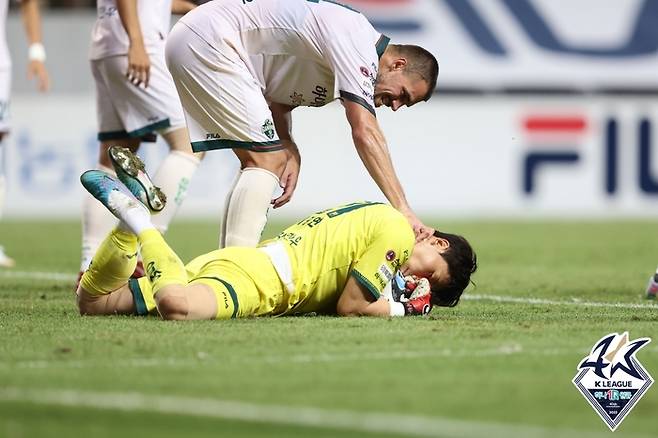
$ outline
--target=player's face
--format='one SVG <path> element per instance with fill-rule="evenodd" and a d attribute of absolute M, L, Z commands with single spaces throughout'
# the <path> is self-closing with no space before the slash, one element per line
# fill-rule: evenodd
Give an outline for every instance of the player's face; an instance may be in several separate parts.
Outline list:
<path fill-rule="evenodd" d="M 396 68 L 394 63 L 395 66 L 386 71 L 380 71 L 375 87 L 374 100 L 376 107 L 385 106 L 390 107 L 393 111 L 397 111 L 400 107 L 405 106 L 409 107 L 422 100 L 427 94 L 429 90 L 429 84 L 418 75 L 414 73 L 407 74 L 405 68 Z"/>
<path fill-rule="evenodd" d="M 445 239 L 432 236 L 422 241 L 416 243 L 411 255 L 406 264 L 402 266 L 401 270 L 404 275 L 415 275 L 419 277 L 424 277 L 428 279 L 433 288 L 448 285 L 450 280 L 449 275 L 449 268 L 442 254 L 448 250 L 449 246 L 449 242 Z"/>

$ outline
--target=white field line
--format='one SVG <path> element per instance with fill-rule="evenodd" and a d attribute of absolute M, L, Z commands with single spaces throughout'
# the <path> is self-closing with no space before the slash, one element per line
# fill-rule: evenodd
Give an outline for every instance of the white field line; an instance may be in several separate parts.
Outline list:
<path fill-rule="evenodd" d="M 658 304 L 641 303 L 605 302 L 598 302 L 582 301 L 575 299 L 569 301 L 551 300 L 539 298 L 506 296 L 474 294 L 466 293 L 461 299 L 472 301 L 493 301 L 503 303 L 532 304 L 542 305 L 594 307 L 609 308 L 638 309 L 653 309 L 658 310 Z M 70 282 L 76 281 L 76 274 L 54 272 L 24 271 L 0 270 L 0 278 L 7 278 L 40 280 Z"/>
<path fill-rule="evenodd" d="M 69 390 L 9 388 L 0 388 L 0 401 L 13 402 L 25 402 L 42 405 L 52 405 L 79 408 L 107 409 L 129 412 L 139 411 L 150 413 L 180 415 L 304 427 L 335 429 L 363 432 L 382 433 L 431 437 L 472 438 L 507 438 L 511 437 L 538 438 L 570 437 L 579 438 L 599 438 L 602 432 L 549 428 L 535 426 L 459 420 L 435 417 L 377 412 L 361 412 L 310 407 L 252 403 L 212 398 L 200 398 L 145 394 L 137 392 L 100 392 Z M 640 435 L 624 435 L 635 438 L 645 438 Z"/>
<path fill-rule="evenodd" d="M 577 299 L 570 301 L 551 300 L 538 298 L 530 298 L 506 296 L 469 294 L 465 294 L 462 298 L 465 300 L 482 301 L 492 301 L 504 303 L 534 304 L 543 305 L 562 305 L 571 306 L 594 307 L 614 308 L 635 309 L 654 309 L 658 310 L 658 305 L 645 303 L 629 303 L 597 302 L 581 301 Z"/>
<path fill-rule="evenodd" d="M 204 352 L 198 352 L 196 358 L 128 358 L 112 361 L 105 359 L 101 361 L 89 360 L 38 360 L 7 362 L 0 362 L 0 369 L 22 369 L 75 368 L 98 368 L 109 367 L 134 368 L 165 367 L 178 368 L 208 366 L 212 367 L 226 365 L 263 363 L 268 364 L 291 364 L 324 363 L 357 361 L 423 359 L 438 358 L 487 357 L 520 355 L 529 356 L 536 355 L 545 356 L 579 354 L 586 354 L 586 351 L 552 349 L 529 351 L 525 351 L 519 343 L 510 343 L 493 348 L 478 350 L 457 350 L 445 349 L 409 351 L 391 351 L 387 352 L 375 351 L 346 352 L 288 355 L 273 355 L 212 357 Z"/>
<path fill-rule="evenodd" d="M 274 364 L 293 364 L 376 361 L 405 360 L 441 358 L 477 358 L 511 356 L 525 357 L 572 356 L 580 359 L 589 353 L 589 349 L 568 348 L 536 349 L 524 349 L 520 344 L 512 343 L 495 348 L 479 350 L 456 350 L 446 349 L 411 351 L 392 351 L 386 352 L 376 351 L 347 352 L 293 355 L 224 356 L 213 357 L 204 352 L 197 352 L 196 358 L 191 357 L 123 358 L 115 360 L 68 360 L 64 359 L 52 360 L 32 360 L 0 362 L 0 370 L 4 371 L 11 370 L 67 369 L 138 368 L 195 368 L 245 364 L 252 365 L 257 363 Z M 658 354 L 658 347 L 644 348 L 643 353 Z"/>
<path fill-rule="evenodd" d="M 0 278 L 26 279 L 35 280 L 70 282 L 74 282 L 76 279 L 76 274 L 53 272 L 27 271 L 18 271 L 3 269 L 0 268 Z"/>

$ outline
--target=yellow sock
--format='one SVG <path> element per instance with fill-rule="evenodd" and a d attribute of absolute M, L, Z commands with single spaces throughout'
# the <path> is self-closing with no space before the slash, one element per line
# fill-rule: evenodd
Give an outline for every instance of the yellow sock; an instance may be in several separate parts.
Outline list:
<path fill-rule="evenodd" d="M 152 228 L 145 231 L 139 234 L 138 239 L 141 246 L 141 253 L 147 276 L 152 286 L 153 295 L 156 295 L 159 290 L 166 286 L 175 284 L 180 285 L 187 285 L 188 281 L 187 274 L 183 263 L 173 250 L 169 247 L 163 237 L 156 229 Z"/>
<path fill-rule="evenodd" d="M 115 228 L 105 239 L 98 248 L 87 271 L 83 274 L 80 284 L 87 292 L 93 295 L 101 295 L 111 293 L 126 283 L 134 271 L 137 261 L 138 243 L 137 238 L 133 233 Z"/>

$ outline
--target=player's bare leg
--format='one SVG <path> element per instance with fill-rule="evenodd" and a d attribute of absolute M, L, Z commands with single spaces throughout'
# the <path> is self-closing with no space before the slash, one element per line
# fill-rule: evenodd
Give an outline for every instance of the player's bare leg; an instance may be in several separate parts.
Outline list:
<path fill-rule="evenodd" d="M 241 163 L 241 171 L 232 189 L 227 198 L 220 236 L 220 247 L 237 246 L 256 246 L 260 240 L 262 232 L 267 220 L 267 214 L 273 198 L 275 191 L 279 186 L 279 180 L 285 168 L 287 161 L 287 155 L 284 150 L 265 152 L 257 152 L 240 149 L 232 149 Z"/>
<path fill-rule="evenodd" d="M 1 217 L 4 204 L 5 195 L 6 191 L 5 170 L 5 148 L 3 143 L 6 132 L 0 132 L 0 217 Z M 14 260 L 7 255 L 4 251 L 4 247 L 0 246 L 0 267 L 6 268 L 13 267 L 15 264 Z"/>
<path fill-rule="evenodd" d="M 118 289 L 108 294 L 99 295 L 80 287 L 77 292 L 77 303 L 81 315 L 130 315 L 135 314 L 136 310 L 132 293 L 126 283 Z"/>

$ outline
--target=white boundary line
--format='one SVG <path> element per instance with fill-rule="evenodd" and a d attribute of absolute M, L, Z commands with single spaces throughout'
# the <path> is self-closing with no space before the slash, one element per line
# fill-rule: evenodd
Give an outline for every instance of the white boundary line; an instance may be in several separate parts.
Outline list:
<path fill-rule="evenodd" d="M 123 358 L 119 362 L 90 360 L 37 360 L 10 362 L 0 362 L 0 369 L 23 369 L 74 368 L 99 368 L 108 367 L 115 368 L 120 367 L 134 368 L 167 367 L 175 368 L 208 366 L 262 363 L 269 364 L 288 364 L 325 363 L 357 361 L 392 360 L 471 357 L 489 357 L 519 355 L 538 355 L 542 356 L 565 355 L 578 355 L 587 354 L 586 350 L 560 350 L 556 349 L 544 350 L 524 351 L 521 345 L 516 343 L 510 343 L 493 348 L 478 350 L 453 350 L 449 349 L 394 351 L 376 351 L 344 352 L 289 355 L 271 355 L 219 357 L 210 357 L 205 353 L 201 352 L 197 353 L 197 358 L 183 358 L 177 357 L 165 358 Z"/>
<path fill-rule="evenodd" d="M 570 306 L 593 307 L 615 308 L 636 309 L 654 309 L 658 310 L 658 305 L 645 303 L 597 302 L 579 301 L 581 300 L 564 301 L 552 300 L 537 298 L 530 298 L 506 296 L 469 294 L 465 294 L 462 298 L 465 300 L 482 301 L 492 301 L 504 303 L 532 304 L 549 305 L 563 305 Z"/>
<path fill-rule="evenodd" d="M 558 306 L 564 305 L 571 306 L 612 308 L 635 309 L 653 309 L 658 310 L 658 304 L 639 303 L 607 302 L 592 302 L 576 300 L 568 301 L 564 301 L 525 297 L 473 294 L 468 293 L 463 295 L 462 299 L 472 301 L 491 301 L 503 303 L 532 304 Z M 0 278 L 7 278 L 24 279 L 52 281 L 73 282 L 76 280 L 76 275 L 67 273 L 55 272 L 26 271 L 0 270 Z"/>
<path fill-rule="evenodd" d="M 60 282 L 74 282 L 77 278 L 75 274 L 52 272 L 30 271 L 17 271 L 0 268 L 0 278 L 26 279 L 33 280 L 62 281 Z"/>
<path fill-rule="evenodd" d="M 43 405 L 116 410 L 130 412 L 136 411 L 242 421 L 254 423 L 264 423 L 303 427 L 347 430 L 351 431 L 432 437 L 436 436 L 460 438 L 508 438 L 512 437 L 535 438 L 553 438 L 557 436 L 564 438 L 600 438 L 602 432 L 598 432 L 486 422 L 458 420 L 436 417 L 379 412 L 359 412 L 311 407 L 253 403 L 212 398 L 201 398 L 145 394 L 137 392 L 101 392 L 69 390 L 28 389 L 9 387 L 0 389 L 0 401 L 11 402 L 25 402 Z M 635 438 L 644 438 L 644 435 L 626 435 Z"/>

